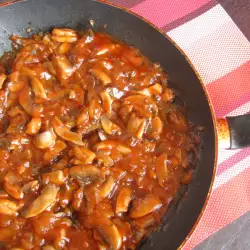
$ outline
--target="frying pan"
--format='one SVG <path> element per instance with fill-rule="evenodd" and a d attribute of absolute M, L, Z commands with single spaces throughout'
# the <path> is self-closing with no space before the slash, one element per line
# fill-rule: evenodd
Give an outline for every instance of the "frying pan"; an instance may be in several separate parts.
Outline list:
<path fill-rule="evenodd" d="M 185 103 L 189 118 L 192 122 L 205 128 L 201 135 L 202 142 L 199 162 L 192 181 L 187 187 L 183 187 L 163 220 L 161 229 L 151 235 L 149 239 L 141 244 L 140 249 L 166 250 L 181 247 L 194 229 L 202 215 L 210 193 L 216 170 L 218 147 L 218 138 L 221 142 L 221 145 L 230 148 L 250 146 L 250 116 L 233 117 L 216 121 L 210 101 L 201 79 L 189 60 L 177 45 L 168 37 L 151 24 L 139 17 L 123 9 L 115 7 L 105 3 L 87 0 L 20 0 L 3 4 L 0 9 L 0 54 L 11 48 L 9 37 L 12 33 L 27 36 L 26 29 L 31 27 L 34 33 L 50 30 L 54 27 L 67 27 L 81 29 L 89 28 L 89 20 L 95 20 L 95 30 L 107 32 L 114 37 L 138 48 L 152 61 L 159 62 L 168 74 L 170 79 L 170 85 Z"/>

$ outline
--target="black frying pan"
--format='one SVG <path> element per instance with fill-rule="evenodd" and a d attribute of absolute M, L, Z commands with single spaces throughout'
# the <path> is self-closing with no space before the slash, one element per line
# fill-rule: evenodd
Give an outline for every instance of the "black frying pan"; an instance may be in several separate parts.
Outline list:
<path fill-rule="evenodd" d="M 13 4 L 5 4 L 0 9 L 0 54 L 11 48 L 9 38 L 12 33 L 27 36 L 26 29 L 31 26 L 34 33 L 50 30 L 54 27 L 69 27 L 82 29 L 89 28 L 89 20 L 93 19 L 95 22 L 95 29 L 99 31 L 104 31 L 121 40 L 138 48 L 148 57 L 153 61 L 160 62 L 168 74 L 172 83 L 171 87 L 174 88 L 187 107 L 189 119 L 195 123 L 204 127 L 205 129 L 201 135 L 202 145 L 199 162 L 192 182 L 187 188 L 182 190 L 177 200 L 171 207 L 162 224 L 162 231 L 153 233 L 149 240 L 141 245 L 141 249 L 150 249 L 159 250 L 176 249 L 181 246 L 189 234 L 193 231 L 194 227 L 202 213 L 211 189 L 212 182 L 215 175 L 218 148 L 217 143 L 216 122 L 211 105 L 206 92 L 197 73 L 187 58 L 179 48 L 166 36 L 150 24 L 125 10 L 120 9 L 103 3 L 87 0 L 29 0 L 25 1 L 17 1 Z M 230 118 L 219 122 L 219 137 L 232 148 L 246 146 L 250 145 L 250 116 L 240 116 L 242 117 Z M 106 23 L 107 28 L 103 28 Z"/>

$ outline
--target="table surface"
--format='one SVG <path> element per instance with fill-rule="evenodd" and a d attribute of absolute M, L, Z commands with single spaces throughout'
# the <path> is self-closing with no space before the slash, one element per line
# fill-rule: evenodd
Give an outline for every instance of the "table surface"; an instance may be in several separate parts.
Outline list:
<path fill-rule="evenodd" d="M 250 212 L 248 212 L 232 223 L 213 235 L 209 237 L 195 248 L 194 250 L 239 250 L 250 250 L 250 239 L 249 235 L 250 229 Z M 250 0 L 219 0 L 218 2 L 221 4 L 249 41 L 250 41 Z"/>
<path fill-rule="evenodd" d="M 250 250 L 250 239 L 249 235 L 250 229 L 250 212 L 245 214 L 237 220 L 220 230 L 220 231 L 209 237 L 195 248 L 194 250 L 238 250 L 236 249 L 245 250 Z M 233 20 L 238 26 L 250 42 L 250 0 L 217 0 L 225 9 Z M 0 0 L 0 4 L 6 2 L 6 0 Z"/>

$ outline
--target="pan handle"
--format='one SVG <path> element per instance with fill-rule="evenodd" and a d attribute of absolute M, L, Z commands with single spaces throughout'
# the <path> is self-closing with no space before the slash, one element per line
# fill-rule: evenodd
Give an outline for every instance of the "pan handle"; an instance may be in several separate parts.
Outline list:
<path fill-rule="evenodd" d="M 217 119 L 217 128 L 218 134 L 219 148 L 230 149 L 238 149 L 248 147 L 250 147 L 250 114 L 245 114 L 247 115 L 243 115 L 232 117 L 228 117 L 220 119 Z"/>

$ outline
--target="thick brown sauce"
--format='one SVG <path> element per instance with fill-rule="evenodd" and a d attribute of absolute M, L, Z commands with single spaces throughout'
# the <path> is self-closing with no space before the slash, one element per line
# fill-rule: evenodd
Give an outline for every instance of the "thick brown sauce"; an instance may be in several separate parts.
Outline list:
<path fill-rule="evenodd" d="M 1 61 L 0 72 L 0 116 L 0 242 L 4 243 L 1 249 L 71 249 L 134 249 L 141 239 L 155 229 L 182 184 L 188 184 L 192 176 L 192 155 L 199 142 L 199 138 L 194 131 L 193 127 L 186 119 L 182 109 L 173 104 L 174 94 L 168 87 L 168 78 L 159 65 L 152 63 L 136 49 L 113 39 L 107 35 L 90 31 L 80 34 L 68 29 L 54 29 L 51 34 L 36 35 L 32 38 L 11 37 L 17 53 L 4 55 Z"/>

